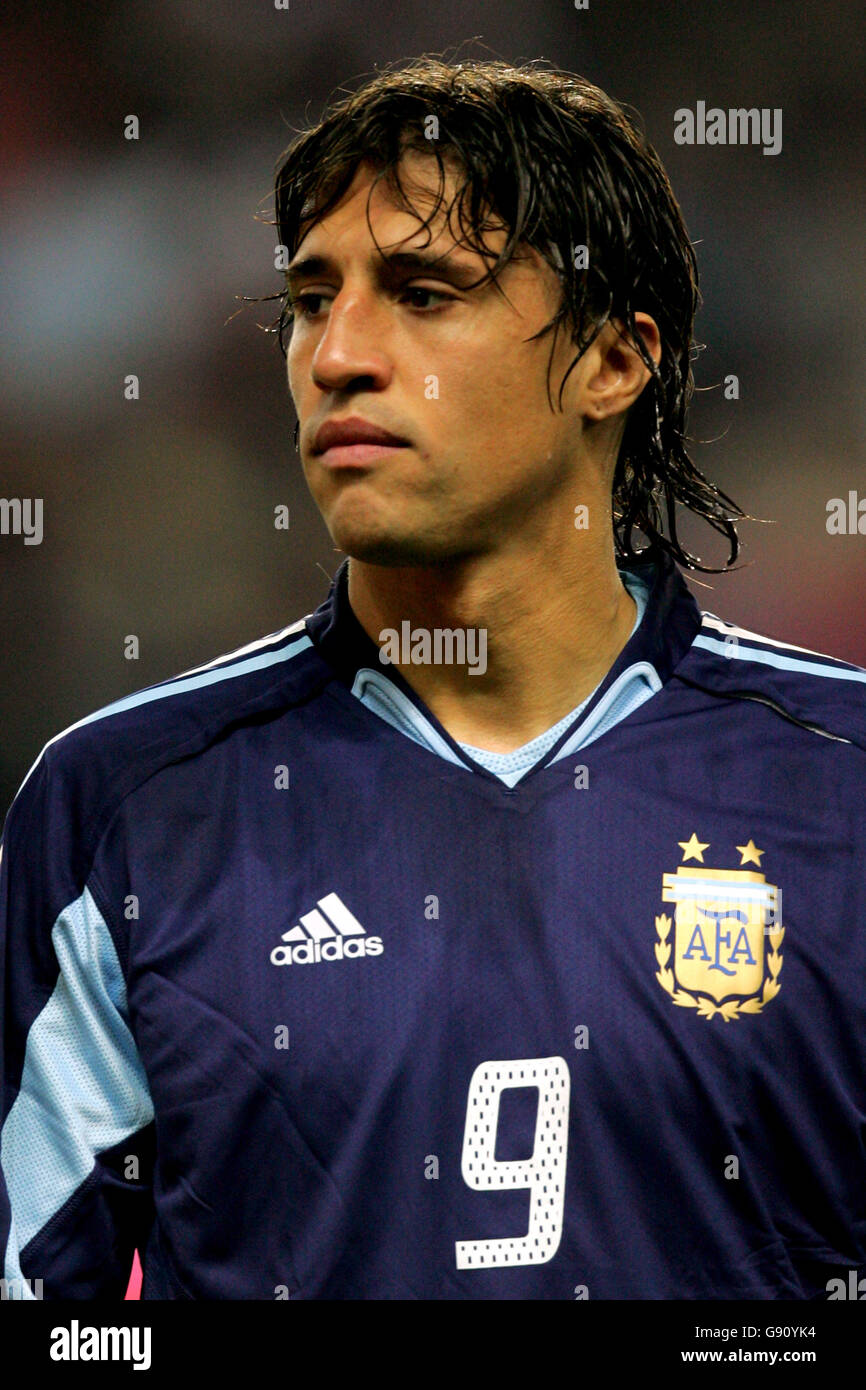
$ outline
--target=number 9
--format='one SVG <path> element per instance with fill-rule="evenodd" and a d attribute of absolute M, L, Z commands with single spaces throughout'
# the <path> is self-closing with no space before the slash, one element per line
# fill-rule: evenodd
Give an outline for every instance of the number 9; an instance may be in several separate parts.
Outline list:
<path fill-rule="evenodd" d="M 525 1235 L 455 1242 L 457 1269 L 484 1268 L 545 1263 L 555 1256 L 562 1236 L 570 1090 L 570 1076 L 566 1060 L 559 1056 L 549 1058 L 482 1062 L 474 1071 L 469 1088 L 461 1166 L 464 1181 L 475 1190 L 486 1191 L 529 1187 L 531 1191 L 528 1231 Z M 539 1094 L 533 1151 L 529 1158 L 517 1160 L 494 1159 L 501 1093 L 509 1088 L 537 1086 Z"/>

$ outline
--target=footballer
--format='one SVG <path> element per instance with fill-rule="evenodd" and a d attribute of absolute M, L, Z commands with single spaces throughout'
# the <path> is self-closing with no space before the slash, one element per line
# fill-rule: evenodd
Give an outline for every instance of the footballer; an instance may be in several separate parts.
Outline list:
<path fill-rule="evenodd" d="M 319 608 L 278 632 L 96 712 L 48 742 L 6 817 L 2 849 L 3 1069 L 0 1235 L 5 1277 L 48 1298 L 122 1299 L 136 1247 L 143 1258 L 143 1299 L 823 1299 L 830 1277 L 865 1267 L 866 671 L 701 612 L 681 571 L 709 569 L 677 534 L 684 509 L 721 534 L 734 564 L 743 512 L 692 464 L 685 444 L 698 287 L 693 250 L 662 164 L 625 110 L 585 79 L 541 67 L 422 59 L 378 74 L 295 139 L 276 173 L 276 226 L 286 265 L 279 320 L 304 476 L 342 560 Z"/>

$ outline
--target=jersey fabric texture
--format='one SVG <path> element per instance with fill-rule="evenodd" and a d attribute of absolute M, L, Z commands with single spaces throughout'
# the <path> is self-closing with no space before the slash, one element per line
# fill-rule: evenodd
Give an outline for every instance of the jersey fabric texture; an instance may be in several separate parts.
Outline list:
<path fill-rule="evenodd" d="M 313 615 L 242 650 L 108 706 L 50 741 L 30 771 L 6 818 L 0 867 L 3 1033 L 0 1245 L 8 1287 L 49 1298 L 123 1299 L 134 1247 L 143 1252 L 143 1299 L 823 1299 L 828 1273 L 866 1266 L 866 1086 L 864 1082 L 866 671 L 701 614 L 677 566 L 664 557 L 620 564 L 647 591 L 642 619 L 600 686 L 532 766 L 503 780 L 453 740 L 361 628 L 347 601 L 347 561 Z"/>

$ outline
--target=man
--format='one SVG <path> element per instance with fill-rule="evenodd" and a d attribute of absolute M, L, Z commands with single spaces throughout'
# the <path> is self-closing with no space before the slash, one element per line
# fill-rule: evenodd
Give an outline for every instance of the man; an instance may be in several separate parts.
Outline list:
<path fill-rule="evenodd" d="M 701 615 L 676 565 L 700 566 L 676 538 L 677 502 L 727 535 L 735 559 L 737 509 L 692 466 L 683 442 L 697 286 L 689 239 L 660 163 L 617 105 L 580 78 L 530 68 L 423 61 L 376 78 L 294 143 L 277 176 L 277 228 L 290 261 L 281 329 L 307 482 L 344 560 L 321 607 L 283 631 L 96 713 L 46 746 L 7 817 L 2 863 L 5 969 L 2 1245 L 7 1279 L 43 1279 L 44 1297 L 122 1297 L 133 1248 L 143 1250 L 144 1298 L 250 1299 L 822 1298 L 830 1274 L 865 1262 L 863 820 L 866 671 Z"/>

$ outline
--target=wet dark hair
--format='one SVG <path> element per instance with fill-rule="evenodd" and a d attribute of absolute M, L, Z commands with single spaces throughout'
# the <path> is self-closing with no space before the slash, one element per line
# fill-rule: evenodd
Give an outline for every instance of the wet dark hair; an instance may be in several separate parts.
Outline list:
<path fill-rule="evenodd" d="M 558 276 L 564 293 L 558 311 L 534 338 L 566 325 L 578 350 L 559 388 L 559 405 L 566 378 L 608 319 L 618 319 L 653 375 L 628 413 L 613 479 L 613 526 L 617 553 L 628 560 L 664 549 L 688 569 L 719 573 L 683 548 L 677 536 L 677 503 L 696 514 L 729 540 L 729 567 L 740 551 L 735 522 L 747 515 L 694 465 L 686 449 L 685 422 L 693 390 L 694 318 L 700 302 L 695 254 L 670 184 L 657 155 L 621 105 L 580 76 L 530 65 L 515 67 L 500 61 L 447 62 L 425 56 L 399 68 L 386 70 L 332 104 L 318 124 L 299 134 L 281 158 L 275 180 L 275 227 L 291 259 L 307 232 L 341 200 L 362 161 L 370 164 L 385 179 L 397 203 L 428 228 L 444 203 L 447 166 L 457 175 L 456 190 L 446 212 L 456 240 L 491 259 L 482 236 L 492 214 L 507 230 L 506 244 L 478 283 L 497 282 L 499 271 L 523 245 L 533 246 Z M 439 197 L 426 218 L 416 211 L 405 192 L 397 165 L 408 150 L 434 158 L 439 170 Z M 660 365 L 655 364 L 634 324 L 638 310 L 653 316 L 663 342 Z M 293 314 L 287 290 L 282 291 L 280 317 L 272 328 L 284 353 Z M 639 551 L 633 545 L 636 528 L 650 542 Z M 587 247 L 588 260 L 575 251 Z"/>

